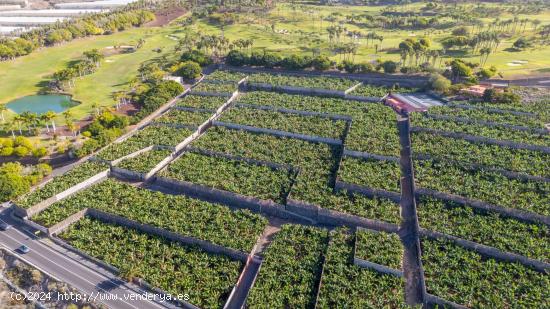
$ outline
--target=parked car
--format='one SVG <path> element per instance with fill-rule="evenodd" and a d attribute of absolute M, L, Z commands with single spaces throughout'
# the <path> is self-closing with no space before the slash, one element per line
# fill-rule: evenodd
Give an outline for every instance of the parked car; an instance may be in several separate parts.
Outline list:
<path fill-rule="evenodd" d="M 5 222 L 1 220 L 0 221 L 0 230 L 5 231 L 11 228 L 11 225 L 10 225 Z"/>
<path fill-rule="evenodd" d="M 18 251 L 24 254 L 28 253 L 29 251 L 30 253 L 30 248 L 25 245 L 21 245 L 18 249 Z"/>

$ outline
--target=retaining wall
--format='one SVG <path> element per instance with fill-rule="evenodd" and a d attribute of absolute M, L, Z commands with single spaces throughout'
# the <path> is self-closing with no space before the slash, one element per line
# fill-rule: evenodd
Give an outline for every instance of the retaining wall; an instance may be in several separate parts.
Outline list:
<path fill-rule="evenodd" d="M 89 213 L 89 208 L 85 208 L 73 214 L 68 217 L 62 221 L 52 226 L 47 229 L 48 233 L 49 236 L 53 236 L 59 234 L 69 227 L 71 225 L 77 222 L 84 217 Z"/>
<path fill-rule="evenodd" d="M 534 213 L 521 210 L 518 209 L 506 208 L 488 203 L 451 194 L 444 193 L 429 189 L 419 188 L 415 191 L 417 195 L 422 195 L 431 196 L 439 199 L 451 201 L 463 205 L 486 211 L 496 212 L 504 216 L 516 219 L 529 223 L 542 223 L 550 227 L 550 217 L 545 216 Z"/>
<path fill-rule="evenodd" d="M 447 115 L 431 114 L 429 112 L 425 112 L 423 115 L 429 118 L 440 120 L 449 120 L 469 124 L 479 124 L 484 126 L 493 127 L 500 127 L 518 131 L 530 132 L 540 134 L 549 134 L 549 131 L 543 128 L 536 128 L 523 126 L 513 125 L 505 123 L 500 123 L 488 121 L 478 120 L 461 117 L 451 116 Z"/>
<path fill-rule="evenodd" d="M 395 157 L 379 155 L 363 152 L 346 149 L 344 149 L 343 154 L 344 156 L 348 157 L 364 159 L 372 159 L 382 161 L 386 161 L 399 162 L 399 158 Z"/>
<path fill-rule="evenodd" d="M 345 96 L 346 95 L 353 91 L 359 87 L 363 85 L 363 82 L 360 82 L 358 83 L 344 91 Z"/>
<path fill-rule="evenodd" d="M 386 266 L 371 262 L 355 257 L 354 258 L 354 262 L 353 260 L 354 265 L 364 268 L 372 269 L 380 273 L 391 275 L 398 277 L 403 277 L 403 272 L 398 270 L 393 269 Z"/>
<path fill-rule="evenodd" d="M 111 168 L 111 176 L 122 180 L 135 181 L 144 181 L 146 175 L 143 173 L 138 172 L 114 166 L 112 167 Z"/>
<path fill-rule="evenodd" d="M 504 114 L 511 114 L 521 116 L 537 117 L 537 115 L 533 113 L 511 110 L 492 108 L 480 106 L 475 106 L 471 105 L 461 104 L 450 103 L 449 106 L 451 107 L 455 107 L 463 109 L 479 109 L 488 111 L 493 113 Z"/>
<path fill-rule="evenodd" d="M 309 219 L 287 211 L 284 206 L 269 200 L 262 200 L 252 197 L 245 196 L 231 192 L 213 188 L 184 181 L 180 181 L 163 177 L 157 176 L 155 182 L 156 185 L 196 198 L 206 201 L 219 204 L 226 205 L 233 208 L 243 209 L 248 209 L 257 213 L 263 213 L 267 215 L 283 218 L 296 220 L 301 222 L 312 223 Z"/>
<path fill-rule="evenodd" d="M 213 121 L 213 126 L 219 126 L 224 127 L 229 129 L 240 130 L 256 133 L 262 134 L 266 134 L 283 137 L 291 138 L 317 143 L 323 143 L 327 144 L 341 146 L 343 141 L 337 139 L 308 135 L 295 133 L 284 131 L 269 129 L 260 128 L 256 127 L 223 122 L 219 121 Z"/>
<path fill-rule="evenodd" d="M 147 224 L 142 224 L 124 217 L 112 214 L 97 209 L 89 208 L 86 214 L 87 215 L 105 222 L 114 224 L 137 230 L 147 234 L 159 236 L 169 240 L 181 243 L 190 246 L 198 246 L 204 251 L 209 253 L 227 256 L 235 260 L 246 262 L 248 256 L 246 253 L 233 249 L 214 244 L 210 242 L 191 237 L 185 236 L 160 228 Z"/>
<path fill-rule="evenodd" d="M 335 185 L 335 191 L 345 191 L 349 193 L 355 193 L 367 196 L 368 197 L 376 197 L 385 198 L 390 200 L 396 203 L 399 203 L 401 199 L 400 193 L 396 192 L 391 192 L 386 190 L 367 188 L 369 187 L 362 186 L 341 181 L 341 180 L 337 179 Z"/>
<path fill-rule="evenodd" d="M 440 298 L 431 294 L 427 293 L 426 296 L 426 300 L 428 304 L 429 308 L 443 308 L 462 309 L 468 309 L 468 307 L 454 303 L 450 301 Z"/>
<path fill-rule="evenodd" d="M 550 147 L 518 143 L 510 141 L 501 140 L 477 136 L 461 133 L 444 131 L 440 130 L 426 128 L 416 127 L 411 127 L 411 132 L 425 132 L 446 137 L 461 139 L 471 142 L 497 145 L 514 149 L 523 149 L 535 151 L 539 151 L 545 153 L 550 154 Z"/>
<path fill-rule="evenodd" d="M 548 273 L 550 270 L 550 264 L 540 261 L 528 258 L 521 255 L 502 251 L 493 247 L 488 246 L 442 233 L 420 228 L 420 235 L 434 239 L 446 239 L 462 247 L 476 252 L 484 256 L 507 262 L 518 263 L 530 267 L 539 272 L 544 273 Z"/>

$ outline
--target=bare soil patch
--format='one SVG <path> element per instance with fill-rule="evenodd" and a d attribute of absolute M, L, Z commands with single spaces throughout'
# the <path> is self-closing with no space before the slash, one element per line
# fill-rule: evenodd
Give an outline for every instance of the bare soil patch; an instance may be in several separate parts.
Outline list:
<path fill-rule="evenodd" d="M 162 10 L 156 13 L 155 16 L 156 16 L 155 20 L 150 22 L 145 25 L 147 27 L 156 27 L 163 26 L 169 23 L 173 20 L 181 16 L 186 13 L 186 10 L 182 8 L 177 8 L 168 10 Z"/>

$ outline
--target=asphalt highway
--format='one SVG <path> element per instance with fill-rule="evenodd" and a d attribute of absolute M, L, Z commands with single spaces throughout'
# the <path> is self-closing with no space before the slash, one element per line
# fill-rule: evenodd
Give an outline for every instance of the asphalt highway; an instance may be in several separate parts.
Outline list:
<path fill-rule="evenodd" d="M 115 275 L 96 265 L 79 259 L 74 253 L 69 254 L 66 250 L 56 245 L 46 244 L 27 230 L 23 224 L 10 217 L 8 209 L 0 209 L 0 219 L 13 227 L 5 231 L 0 231 L 0 245 L 16 255 L 29 264 L 61 281 L 65 282 L 79 290 L 82 296 L 86 296 L 113 309 L 156 309 L 175 308 L 174 304 L 150 300 L 151 294 L 144 298 L 145 291 L 122 280 Z M 16 250 L 22 245 L 25 245 L 30 248 L 30 252 L 23 254 Z"/>

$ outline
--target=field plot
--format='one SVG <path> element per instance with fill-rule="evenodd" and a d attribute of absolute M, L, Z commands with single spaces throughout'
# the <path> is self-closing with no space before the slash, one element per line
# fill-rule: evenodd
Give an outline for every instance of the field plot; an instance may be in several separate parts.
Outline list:
<path fill-rule="evenodd" d="M 550 183 L 539 181 L 524 181 L 517 179 L 510 179 L 498 173 L 480 169 L 472 169 L 453 163 L 442 161 L 437 162 L 429 160 L 416 160 L 415 165 L 415 175 L 417 187 L 435 190 L 441 192 L 458 195 L 486 202 L 504 207 L 520 209 L 529 211 L 547 216 L 550 214 Z M 376 189 L 399 192 L 399 163 L 395 161 L 382 161 L 358 159 L 345 157 L 338 174 L 343 181 Z"/>
<path fill-rule="evenodd" d="M 187 95 L 176 103 L 176 106 L 181 107 L 190 107 L 200 109 L 208 109 L 215 110 L 224 104 L 230 97 L 209 96 Z"/>
<path fill-rule="evenodd" d="M 345 143 L 346 149 L 381 155 L 392 156 L 399 156 L 399 142 L 398 133 L 396 125 L 396 116 L 393 110 L 389 107 L 378 104 L 369 104 L 366 109 L 365 113 L 358 118 L 354 118 L 349 134 Z"/>
<path fill-rule="evenodd" d="M 542 115 L 534 114 L 531 115 L 527 114 L 516 114 L 508 112 L 502 110 L 503 107 L 499 104 L 499 111 L 492 110 L 488 107 L 478 106 L 472 109 L 462 108 L 455 105 L 434 107 L 429 110 L 429 114 L 451 116 L 461 118 L 467 118 L 471 120 L 497 123 L 501 124 L 505 124 L 535 128 L 543 128 L 548 119 L 544 120 Z M 528 105 L 525 105 L 518 111 L 525 112 L 529 110 Z"/>
<path fill-rule="evenodd" d="M 517 143 L 539 145 L 549 147 L 550 145 L 550 134 L 549 134 L 539 130 L 546 130 L 542 128 L 537 129 L 540 131 L 526 130 L 520 130 L 506 127 L 502 125 L 489 126 L 477 123 L 468 123 L 451 119 L 434 119 L 428 116 L 423 116 L 415 113 L 412 118 L 415 126 L 426 128 L 455 132 L 501 140 L 509 140 Z"/>
<path fill-rule="evenodd" d="M 291 172 L 285 169 L 279 170 L 266 166 L 257 165 L 241 161 L 209 156 L 192 152 L 186 153 L 169 165 L 167 169 L 160 173 L 161 176 L 199 184 L 244 195 L 253 196 L 261 199 L 274 201 L 278 203 L 284 203 L 286 196 L 290 190 L 292 179 Z"/>
<path fill-rule="evenodd" d="M 309 135 L 326 137 L 336 139 L 342 139 L 346 125 L 346 121 L 337 120 L 333 120 L 325 118 L 312 116 L 305 116 L 287 113 L 282 113 L 273 111 L 269 111 L 251 108 L 234 108 L 223 114 L 219 121 L 234 123 L 262 128 L 278 130 Z"/>
<path fill-rule="evenodd" d="M 329 77 L 305 77 L 277 74 L 259 73 L 249 74 L 248 82 L 252 83 L 269 84 L 273 86 L 287 86 L 305 88 L 325 89 L 330 90 L 344 91 L 359 83 L 349 79 Z"/>
<path fill-rule="evenodd" d="M 135 187 L 128 184 L 109 179 L 102 183 L 93 186 L 71 197 L 56 203 L 31 219 L 45 226 L 50 227 L 82 209 L 87 208 L 93 208 L 124 217 L 140 223 L 153 225 L 186 236 L 190 236 L 239 250 L 250 251 L 266 222 L 264 218 L 245 210 L 231 211 L 229 208 L 181 196 L 170 195 Z"/>
<path fill-rule="evenodd" d="M 216 82 L 227 82 L 236 83 L 240 81 L 247 76 L 247 74 L 233 71 L 219 70 L 216 71 L 210 74 L 205 77 L 204 81 L 209 82 L 211 81 Z"/>
<path fill-rule="evenodd" d="M 154 150 L 148 151 L 139 155 L 135 157 L 122 160 L 117 166 L 118 167 L 132 171 L 146 174 L 164 159 L 170 155 L 171 151 L 169 150 L 162 150 Z"/>
<path fill-rule="evenodd" d="M 115 143 L 111 144 L 102 151 L 98 153 L 97 157 L 109 161 L 117 159 L 147 147 L 155 145 L 166 146 L 174 146 L 181 142 L 193 132 L 190 129 L 156 125 L 150 125 L 134 134 L 134 135 L 120 143 Z"/>
<path fill-rule="evenodd" d="M 172 109 L 155 120 L 156 123 L 163 124 L 185 125 L 194 126 L 198 126 L 205 122 L 209 118 L 214 114 L 214 111 L 192 110 L 182 110 Z"/>
<path fill-rule="evenodd" d="M 393 234 L 381 232 L 377 232 L 363 229 L 358 229 L 356 232 L 356 248 L 355 257 L 395 269 L 400 270 L 401 268 L 403 252 L 403 248 L 400 240 L 398 234 Z"/>
<path fill-rule="evenodd" d="M 506 148 L 502 146 L 470 142 L 463 139 L 446 137 L 426 132 L 416 132 L 411 134 L 412 144 L 413 150 L 415 154 L 427 155 L 432 157 L 454 161 L 458 161 L 467 164 L 478 164 L 526 174 L 535 176 L 550 177 L 550 154 L 534 150 Z"/>
<path fill-rule="evenodd" d="M 546 225 L 527 223 L 512 218 L 508 218 L 493 212 L 480 211 L 468 206 L 459 205 L 455 203 L 428 197 L 424 197 L 418 200 L 417 208 L 420 227 L 444 233 L 489 246 L 508 252 L 516 253 L 533 259 L 537 259 L 546 262 L 550 262 L 550 231 Z"/>
<path fill-rule="evenodd" d="M 233 261 L 224 256 L 209 254 L 194 247 L 189 247 L 136 231 L 90 219 L 82 219 L 60 236 L 75 247 L 118 268 L 124 277 L 131 277 L 137 275 L 151 284 L 164 290 L 172 295 L 189 294 L 189 300 L 192 304 L 206 308 L 213 308 L 222 307 L 238 278 L 244 264 L 238 261 Z"/>
<path fill-rule="evenodd" d="M 399 165 L 393 161 L 368 160 L 348 157 L 344 157 L 339 170 L 339 176 L 342 181 L 360 185 L 375 189 L 381 189 L 396 192 L 400 192 L 400 188 L 399 184 L 400 174 Z"/>
<path fill-rule="evenodd" d="M 390 275 L 379 273 L 373 270 L 359 267 L 353 264 L 353 246 L 354 236 L 344 229 L 338 229 L 331 232 L 331 240 L 326 253 L 322 279 L 318 297 L 318 308 L 325 308 L 408 308 L 404 302 L 404 283 L 403 279 Z"/>
<path fill-rule="evenodd" d="M 74 186 L 99 173 L 108 169 L 109 165 L 99 162 L 87 161 L 77 166 L 61 176 L 56 177 L 45 185 L 27 194 L 22 196 L 15 201 L 16 204 L 21 207 L 26 208 L 32 207 L 38 203 L 43 201 Z"/>
<path fill-rule="evenodd" d="M 274 240 L 265 253 L 261 271 L 250 293 L 247 303 L 249 308 L 312 308 L 315 304 L 316 290 L 320 277 L 323 256 L 327 246 L 328 232 L 322 229 L 293 225 L 283 225 L 281 231 L 276 235 Z"/>
<path fill-rule="evenodd" d="M 225 83 L 211 82 L 206 81 L 201 83 L 197 86 L 193 88 L 193 92 L 201 92 L 222 93 L 233 93 L 236 89 L 237 91 L 237 83 L 229 82 Z"/>
<path fill-rule="evenodd" d="M 182 245 L 177 245 L 153 236 L 93 219 L 93 211 L 59 235 L 73 245 L 121 269 L 124 276 L 137 276 L 169 292 L 190 293 L 190 302 L 204 308 L 224 307 L 241 271 L 248 278 L 246 308 L 405 308 L 404 247 L 397 233 L 401 221 L 399 201 L 401 175 L 399 162 L 400 148 L 396 114 L 391 108 L 380 103 L 367 103 L 350 99 L 286 93 L 282 87 L 273 92 L 241 90 L 229 104 L 217 121 L 207 124 L 198 136 L 148 182 L 131 184 L 110 178 L 57 202 L 30 219 L 53 230 L 66 219 L 84 209 L 92 209 L 139 223 L 241 252 L 260 268 L 252 277 L 243 263 Z M 543 218 L 550 216 L 550 181 L 550 156 L 543 151 L 519 149 L 426 132 L 416 128 L 434 129 L 538 146 L 548 146 L 548 136 L 538 131 L 546 116 L 544 109 L 537 105 L 518 113 L 519 106 L 496 111 L 494 106 L 464 104 L 432 108 L 427 114 L 413 114 L 411 134 L 416 187 L 422 195 L 417 198 L 418 217 L 422 238 L 422 258 L 428 293 L 440 298 L 470 307 L 512 308 L 521 307 L 548 307 L 548 275 L 541 273 L 539 265 L 550 262 L 550 232 Z M 191 94 L 180 99 L 172 109 L 123 142 L 111 145 L 97 156 L 105 160 L 113 160 L 150 146 L 157 147 L 119 162 L 117 167 L 145 174 L 172 152 L 171 148 L 185 140 L 194 131 L 177 127 L 196 127 L 210 118 L 230 97 Z M 238 91 L 237 82 L 248 76 L 247 82 L 342 91 L 356 84 L 353 80 L 324 77 L 303 77 L 216 71 L 193 90 L 220 93 Z M 355 90 L 366 96 L 384 95 L 388 88 L 365 85 Z M 242 198 L 262 206 L 237 205 L 217 199 L 216 195 Z M 514 263 L 494 259 L 498 254 L 523 256 Z M 460 203 L 444 200 L 457 197 L 473 200 Z M 438 199 L 428 196 L 430 190 L 443 195 Z M 520 220 L 518 213 L 538 219 Z M 178 183 L 189 190 L 174 190 Z M 437 240 L 451 236 L 459 240 Z M 141 245 L 129 248 L 137 240 Z"/>
<path fill-rule="evenodd" d="M 549 275 L 536 272 L 520 264 L 503 262 L 483 257 L 475 252 L 464 249 L 449 242 L 428 240 L 424 239 L 422 243 L 422 261 L 425 273 L 427 292 L 465 306 L 478 308 L 482 307 L 501 308 L 541 308 L 548 307 L 550 296 L 548 288 L 550 281 Z M 490 286 L 490 292 L 486 289 Z"/>

